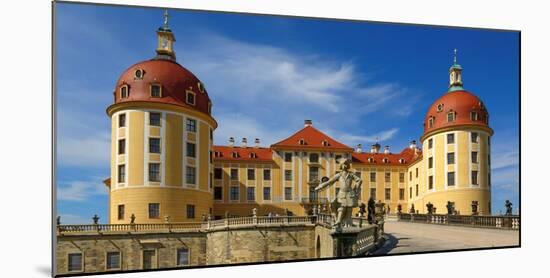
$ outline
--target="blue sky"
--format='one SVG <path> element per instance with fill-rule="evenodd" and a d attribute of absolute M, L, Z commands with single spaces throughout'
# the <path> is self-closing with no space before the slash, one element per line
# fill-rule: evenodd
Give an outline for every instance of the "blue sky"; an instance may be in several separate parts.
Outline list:
<path fill-rule="evenodd" d="M 512 32 L 357 22 L 170 10 L 170 25 L 176 36 L 176 51 L 178 62 L 196 74 L 206 86 L 214 105 L 213 113 L 219 124 L 214 136 L 215 144 L 225 144 L 230 137 L 260 138 L 263 145 L 269 145 L 290 135 L 302 127 L 304 119 L 312 119 L 316 127 L 349 146 L 361 143 L 367 147 L 379 137 L 381 145 L 390 145 L 393 152 L 399 152 L 413 139 L 418 140 L 423 131 L 422 124 L 425 112 L 432 102 L 445 93 L 448 85 L 448 69 L 452 62 L 453 49 L 458 48 L 458 61 L 463 67 L 464 87 L 481 98 L 490 112 L 490 124 L 495 132 L 492 141 L 492 194 L 493 212 L 499 213 L 506 198 L 518 205 L 519 184 L 518 33 Z M 123 71 L 136 62 L 152 58 L 155 54 L 156 30 L 162 23 L 162 9 L 105 6 L 58 3 L 56 7 L 56 30 L 57 140 L 57 208 L 63 223 L 89 223 L 96 212 L 103 223 L 108 222 L 107 211 L 108 205 L 107 188 L 100 182 L 109 176 L 110 126 L 105 110 L 111 103 L 115 82 Z"/>

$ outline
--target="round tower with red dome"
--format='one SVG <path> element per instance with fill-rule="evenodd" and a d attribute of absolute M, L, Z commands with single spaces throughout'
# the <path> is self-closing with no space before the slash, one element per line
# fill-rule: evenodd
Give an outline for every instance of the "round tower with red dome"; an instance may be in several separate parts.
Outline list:
<path fill-rule="evenodd" d="M 114 88 L 114 103 L 106 109 L 111 121 L 111 170 L 109 204 L 110 223 L 152 223 L 200 221 L 201 217 L 212 213 L 213 200 L 211 183 L 212 179 L 212 166 L 211 155 L 213 130 L 218 126 L 211 114 L 212 104 L 204 84 L 191 72 L 177 62 L 174 47 L 175 37 L 168 25 L 168 15 L 165 11 L 164 23 L 157 31 L 158 44 L 155 58 L 132 65 L 121 74 Z"/>
<path fill-rule="evenodd" d="M 449 71 L 450 82 L 448 91 L 431 105 L 426 114 L 424 122 L 424 132 L 421 138 L 423 146 L 423 178 L 425 184 L 417 198 L 413 197 L 410 203 L 414 204 L 418 208 L 424 208 L 427 203 L 431 203 L 442 213 L 447 211 L 448 202 L 452 204 L 456 213 L 465 214 L 482 214 L 486 215 L 491 213 L 491 200 L 490 141 L 493 131 L 489 125 L 489 112 L 479 97 L 464 89 L 462 78 L 462 67 L 456 62 L 456 49 L 454 62 Z"/>

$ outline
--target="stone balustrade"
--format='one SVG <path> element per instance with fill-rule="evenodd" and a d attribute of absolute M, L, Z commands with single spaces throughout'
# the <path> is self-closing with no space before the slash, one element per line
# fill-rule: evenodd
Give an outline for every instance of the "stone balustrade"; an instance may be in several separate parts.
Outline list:
<path fill-rule="evenodd" d="M 421 223 L 435 224 L 450 225 L 467 226 L 485 228 L 512 229 L 520 229 L 520 217 L 517 215 L 506 216 L 508 215 L 492 216 L 470 215 L 457 215 L 435 214 L 426 214 L 402 213 L 398 215 L 398 221 Z"/>

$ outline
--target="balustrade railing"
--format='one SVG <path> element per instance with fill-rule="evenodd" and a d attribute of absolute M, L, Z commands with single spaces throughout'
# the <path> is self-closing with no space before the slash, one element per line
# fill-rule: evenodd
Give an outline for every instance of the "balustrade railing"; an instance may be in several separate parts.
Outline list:
<path fill-rule="evenodd" d="M 516 229 L 520 229 L 520 217 L 516 215 L 508 216 L 504 215 L 498 216 L 466 215 L 457 215 L 435 214 L 402 213 L 398 215 L 398 221 L 435 224 L 458 225 L 463 226 L 467 226 L 489 228 Z"/>

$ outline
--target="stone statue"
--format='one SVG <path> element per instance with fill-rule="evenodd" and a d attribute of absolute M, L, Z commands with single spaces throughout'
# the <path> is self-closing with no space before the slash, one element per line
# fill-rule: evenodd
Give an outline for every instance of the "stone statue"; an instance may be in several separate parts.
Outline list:
<path fill-rule="evenodd" d="M 428 213 L 429 214 L 433 214 L 433 204 L 430 202 L 429 201 L 426 205 Z"/>
<path fill-rule="evenodd" d="M 398 214 L 401 214 L 402 210 L 402 205 L 400 204 L 397 205 L 397 210 Z"/>
<path fill-rule="evenodd" d="M 61 220 L 60 216 L 57 216 L 56 221 L 57 225 L 61 225 L 61 221 L 60 218 Z"/>
<path fill-rule="evenodd" d="M 97 214 L 96 213 L 92 219 L 93 220 L 93 224 L 97 225 L 100 218 L 99 218 Z"/>
<path fill-rule="evenodd" d="M 504 215 L 510 215 L 514 214 L 512 212 L 513 207 L 512 209 L 513 204 L 508 200 L 505 201 L 506 214 Z"/>
<path fill-rule="evenodd" d="M 353 226 L 352 221 L 352 209 L 358 206 L 358 195 L 362 182 L 361 178 L 360 178 L 350 171 L 350 167 L 351 161 L 346 158 L 340 158 L 340 171 L 327 181 L 323 182 L 314 189 L 318 191 L 339 181 L 340 189 L 337 195 L 334 203 L 337 205 L 337 217 L 334 226 L 338 228 L 342 226 Z"/>
<path fill-rule="evenodd" d="M 414 204 L 412 204 L 409 212 L 410 213 L 414 214 L 415 213 L 415 209 Z"/>
<path fill-rule="evenodd" d="M 132 212 L 130 219 L 130 224 L 135 224 L 135 220 L 136 218 L 134 214 Z"/>
<path fill-rule="evenodd" d="M 472 209 L 472 215 L 477 215 L 478 213 L 478 201 L 472 201 L 471 205 Z"/>
<path fill-rule="evenodd" d="M 449 215 L 452 215 L 454 212 L 454 204 L 450 201 L 448 201 L 446 206 L 447 210 L 447 214 Z"/>
<path fill-rule="evenodd" d="M 363 203 L 361 203 L 359 207 L 359 213 L 360 217 L 364 217 L 364 215 L 366 211 L 366 205 Z"/>
<path fill-rule="evenodd" d="M 369 199 L 367 208 L 368 212 L 368 217 L 367 217 L 369 224 L 370 224 L 374 223 L 375 217 L 375 202 L 373 197 L 371 196 Z"/>
<path fill-rule="evenodd" d="M 253 217 L 257 217 L 257 208 L 254 208 L 252 209 Z"/>
<path fill-rule="evenodd" d="M 391 213 L 391 209 L 389 203 L 387 206 L 386 214 L 390 214 Z"/>
<path fill-rule="evenodd" d="M 167 215 L 163 218 L 165 218 L 165 223 L 169 223 L 170 221 L 170 217 L 171 216 Z"/>

